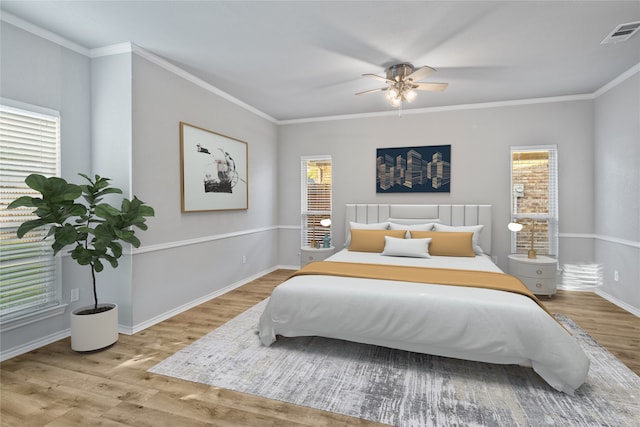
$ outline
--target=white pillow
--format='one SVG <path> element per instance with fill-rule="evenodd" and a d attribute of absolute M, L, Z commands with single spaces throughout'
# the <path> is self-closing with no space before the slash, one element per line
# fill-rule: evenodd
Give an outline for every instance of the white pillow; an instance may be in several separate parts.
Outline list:
<path fill-rule="evenodd" d="M 389 225 L 389 222 L 375 223 L 359 223 L 351 221 L 349 222 L 350 228 L 351 229 L 374 229 L 381 230 L 388 229 Z"/>
<path fill-rule="evenodd" d="M 419 231 L 432 231 L 434 223 L 415 224 L 410 225 L 408 224 L 404 224 L 389 222 L 389 230 L 407 230 L 405 238 L 410 239 L 410 230 Z"/>
<path fill-rule="evenodd" d="M 389 229 L 389 222 L 375 223 L 359 223 L 351 221 L 349 223 L 349 230 L 354 229 L 365 229 L 380 230 L 384 230 Z M 345 247 L 349 246 L 351 239 L 351 235 L 350 230 L 345 243 Z"/>
<path fill-rule="evenodd" d="M 391 256 L 411 257 L 420 258 L 430 258 L 428 251 L 428 246 L 432 239 L 430 238 L 404 239 L 389 236 L 385 236 L 385 246 L 382 255 Z"/>
<path fill-rule="evenodd" d="M 389 218 L 389 222 L 406 225 L 410 225 L 423 224 L 440 222 L 440 218 L 431 218 L 427 219 L 421 218 Z"/>
<path fill-rule="evenodd" d="M 483 250 L 479 245 L 479 235 L 485 225 L 461 226 L 452 226 L 441 224 L 436 223 L 434 226 L 434 231 L 443 232 L 473 232 L 472 243 L 473 250 L 476 255 L 480 255 L 484 254 Z"/>

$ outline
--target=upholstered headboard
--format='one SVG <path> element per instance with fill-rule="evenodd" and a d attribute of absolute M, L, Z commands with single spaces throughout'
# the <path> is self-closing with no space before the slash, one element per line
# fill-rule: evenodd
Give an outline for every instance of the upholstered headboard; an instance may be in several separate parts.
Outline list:
<path fill-rule="evenodd" d="M 446 225 L 460 226 L 465 225 L 484 225 L 479 237 L 479 243 L 486 254 L 491 254 L 492 218 L 492 205 L 474 205 L 432 204 L 417 205 L 401 204 L 347 204 L 345 212 L 345 229 L 348 237 L 349 229 L 349 222 L 370 223 L 386 222 L 392 219 L 432 219 Z"/>

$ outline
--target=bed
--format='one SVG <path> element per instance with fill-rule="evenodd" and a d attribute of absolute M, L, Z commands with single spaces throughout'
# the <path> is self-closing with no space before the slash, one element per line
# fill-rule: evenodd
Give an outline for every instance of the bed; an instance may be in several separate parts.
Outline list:
<path fill-rule="evenodd" d="M 575 340 L 546 310 L 542 304 L 517 279 L 502 272 L 491 260 L 491 205 L 346 205 L 346 247 L 322 262 L 311 263 L 274 289 L 258 325 L 260 340 L 265 345 L 271 345 L 278 337 L 321 336 L 441 356 L 491 363 L 528 365 L 554 389 L 571 394 L 586 380 L 590 362 Z M 501 283 L 497 290 L 491 288 L 494 283 Z"/>

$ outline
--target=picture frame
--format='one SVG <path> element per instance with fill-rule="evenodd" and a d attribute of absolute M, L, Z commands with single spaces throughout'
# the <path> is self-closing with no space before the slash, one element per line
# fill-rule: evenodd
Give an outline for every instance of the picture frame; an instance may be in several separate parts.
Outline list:
<path fill-rule="evenodd" d="M 451 145 L 440 145 L 438 146 L 402 147 L 394 148 L 379 148 L 376 152 L 376 193 L 449 193 L 451 189 Z"/>
<path fill-rule="evenodd" d="M 184 122 L 180 122 L 181 191 L 181 212 L 192 212 L 238 210 L 248 210 L 248 144 L 243 141 L 197 126 Z"/>

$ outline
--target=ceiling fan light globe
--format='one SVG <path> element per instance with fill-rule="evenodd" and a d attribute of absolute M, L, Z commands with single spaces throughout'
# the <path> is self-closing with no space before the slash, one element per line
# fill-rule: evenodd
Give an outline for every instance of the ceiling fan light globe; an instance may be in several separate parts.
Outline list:
<path fill-rule="evenodd" d="M 393 107 L 397 107 L 399 106 L 401 102 L 400 98 L 397 97 L 395 98 L 390 99 L 390 103 Z"/>
<path fill-rule="evenodd" d="M 394 88 L 392 88 L 388 90 L 387 95 L 388 99 L 391 100 L 392 100 L 398 97 L 398 91 Z"/>
<path fill-rule="evenodd" d="M 417 96 L 417 93 L 413 90 L 409 90 L 405 95 L 406 100 L 411 103 L 412 102 L 414 101 Z"/>

